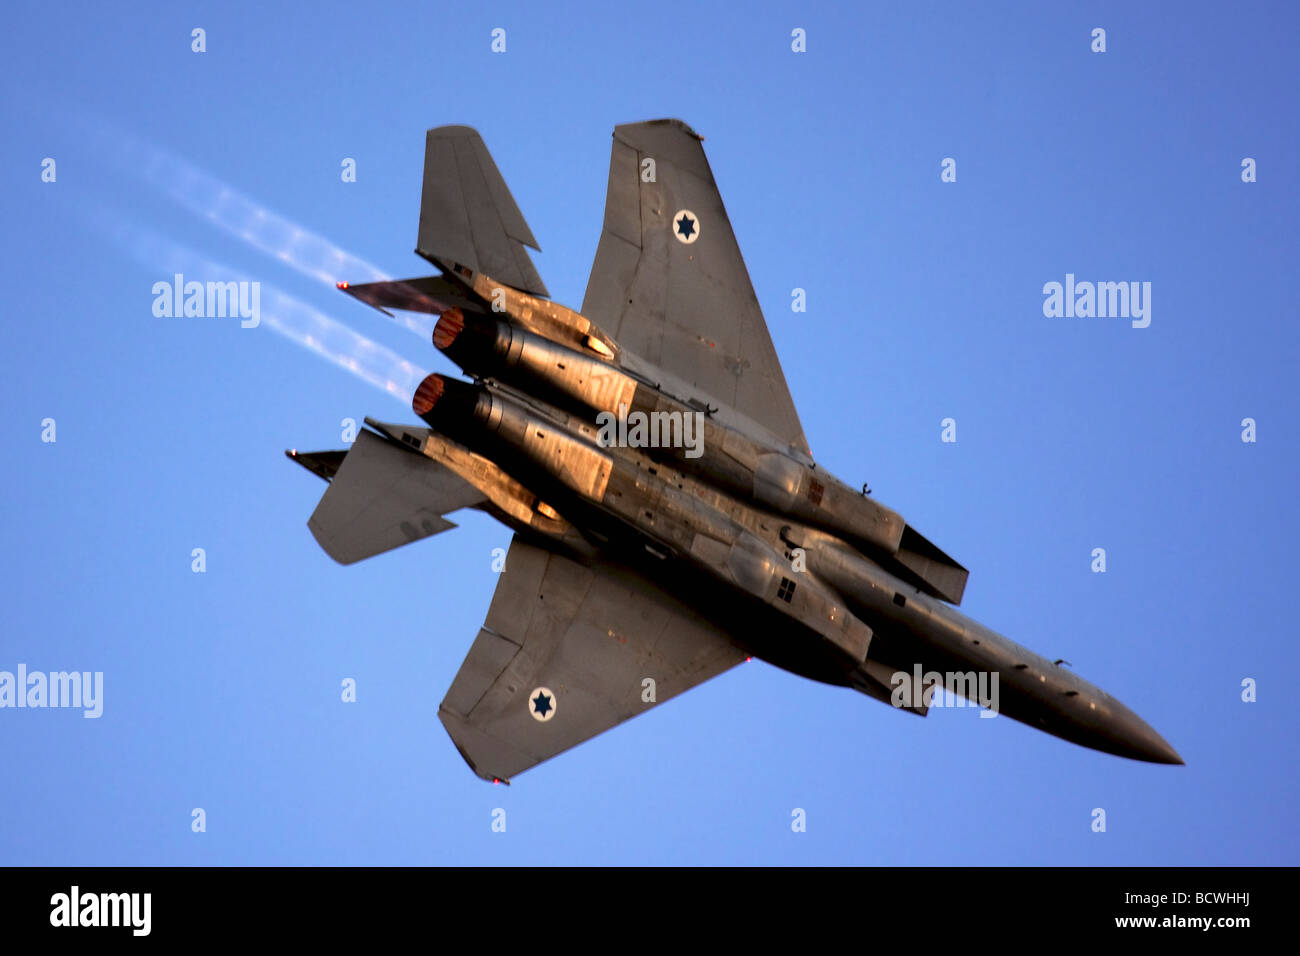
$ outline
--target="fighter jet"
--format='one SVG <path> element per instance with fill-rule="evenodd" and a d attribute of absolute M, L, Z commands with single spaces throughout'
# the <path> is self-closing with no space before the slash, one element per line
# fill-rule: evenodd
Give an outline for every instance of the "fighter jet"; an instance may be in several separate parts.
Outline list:
<path fill-rule="evenodd" d="M 615 127 L 602 232 L 580 312 L 552 302 L 526 248 L 540 249 L 480 135 L 466 126 L 428 130 L 416 251 L 438 274 L 339 287 L 372 307 L 438 315 L 431 342 L 469 378 L 430 374 L 416 390 L 411 407 L 421 426 L 371 420 L 348 450 L 286 454 L 330 483 L 307 525 L 326 554 L 346 565 L 453 528 L 446 515 L 466 508 L 484 510 L 514 531 L 485 621 L 439 707 L 440 721 L 475 774 L 500 783 L 753 657 L 925 717 L 938 688 L 1085 747 L 1144 761 L 1181 764 L 1176 751 L 1131 710 L 1069 669 L 1028 650 L 958 612 L 969 572 L 896 513 L 818 466 L 812 456 L 699 136 L 681 120 L 664 119 Z"/>

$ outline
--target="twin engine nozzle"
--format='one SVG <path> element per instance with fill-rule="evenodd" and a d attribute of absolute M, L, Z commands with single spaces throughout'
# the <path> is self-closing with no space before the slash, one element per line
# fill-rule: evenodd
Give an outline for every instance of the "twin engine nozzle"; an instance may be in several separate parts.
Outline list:
<path fill-rule="evenodd" d="M 445 353 L 463 368 L 470 368 L 491 360 L 499 339 L 504 338 L 507 346 L 509 341 L 509 323 L 501 323 L 473 312 L 468 319 L 458 307 L 441 313 L 435 327 L 432 338 L 434 346 Z"/>
<path fill-rule="evenodd" d="M 464 433 L 464 429 L 476 421 L 486 421 L 490 414 L 492 402 L 491 396 L 482 387 L 432 373 L 421 382 L 412 399 L 412 410 L 437 431 L 455 437 Z"/>
<path fill-rule="evenodd" d="M 585 419 L 604 413 L 621 417 L 635 413 L 653 422 L 699 414 L 696 408 L 630 375 L 618 363 L 583 353 L 513 323 L 487 314 L 450 309 L 440 316 L 433 333 L 433 344 L 468 373 L 504 381 Z M 891 555 L 899 550 L 905 524 L 901 516 L 780 450 L 710 421 L 703 422 L 695 456 L 688 453 L 684 443 L 651 446 L 650 453 L 734 493 Z M 466 429 L 472 417 L 494 430 L 500 407 L 489 391 L 439 377 L 438 385 L 427 379 L 415 396 L 414 410 L 438 430 Z M 448 406 L 452 389 L 462 396 Z"/>

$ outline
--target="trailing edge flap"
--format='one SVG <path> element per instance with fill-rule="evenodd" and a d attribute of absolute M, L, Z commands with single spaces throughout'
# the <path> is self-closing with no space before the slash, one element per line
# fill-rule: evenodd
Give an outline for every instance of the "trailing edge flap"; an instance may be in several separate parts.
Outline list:
<path fill-rule="evenodd" d="M 421 208 L 416 253 L 444 269 L 447 263 L 463 265 L 522 291 L 540 296 L 550 296 L 524 247 L 540 249 L 496 165 L 476 130 L 463 126 L 444 126 L 427 131 Z"/>
<path fill-rule="evenodd" d="M 442 516 L 448 512 L 478 504 L 485 499 L 481 493 L 445 467 L 416 452 L 409 451 L 363 429 L 339 467 L 307 525 L 320 545 L 335 561 L 347 565 L 456 526 Z"/>
<path fill-rule="evenodd" d="M 506 780 L 734 666 L 746 657 L 725 632 L 633 569 L 611 563 L 582 564 L 516 536 L 512 542 L 484 624 L 440 706 L 439 717 L 462 755 L 480 778 Z"/>

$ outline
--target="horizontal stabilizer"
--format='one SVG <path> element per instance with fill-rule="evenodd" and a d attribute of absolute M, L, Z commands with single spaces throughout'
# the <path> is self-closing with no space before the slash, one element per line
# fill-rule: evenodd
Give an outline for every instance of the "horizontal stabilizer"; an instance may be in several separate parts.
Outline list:
<path fill-rule="evenodd" d="M 318 543 L 335 561 L 347 565 L 456 526 L 442 516 L 451 511 L 480 504 L 484 499 L 482 494 L 450 470 L 419 453 L 409 451 L 364 429 L 343 459 L 308 524 Z"/>
<path fill-rule="evenodd" d="M 339 283 L 338 288 L 357 299 L 389 315 L 391 309 L 439 315 L 455 307 L 464 310 L 482 310 L 478 299 L 467 297 L 461 286 L 438 276 L 357 284 Z"/>
<path fill-rule="evenodd" d="M 285 451 L 286 457 L 302 466 L 327 482 L 332 480 L 346 455 L 346 451 L 299 452 L 295 450 Z"/>
<path fill-rule="evenodd" d="M 506 285 L 536 295 L 549 295 L 524 246 L 539 248 L 497 167 L 477 131 L 465 126 L 446 126 L 428 130 L 420 218 L 416 252 L 444 270 L 459 265 L 488 274 Z"/>

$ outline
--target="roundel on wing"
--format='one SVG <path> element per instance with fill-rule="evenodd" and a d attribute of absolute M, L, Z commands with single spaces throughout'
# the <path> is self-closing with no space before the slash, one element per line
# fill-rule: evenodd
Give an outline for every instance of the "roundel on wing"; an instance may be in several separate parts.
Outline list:
<path fill-rule="evenodd" d="M 528 699 L 528 709 L 533 718 L 541 722 L 546 722 L 552 719 L 556 711 L 556 697 L 550 689 L 545 687 L 538 687 L 531 692 Z"/>
<path fill-rule="evenodd" d="M 673 233 L 679 242 L 686 244 L 693 244 L 699 238 L 700 224 L 698 217 L 691 210 L 683 209 L 674 214 L 672 222 Z"/>

